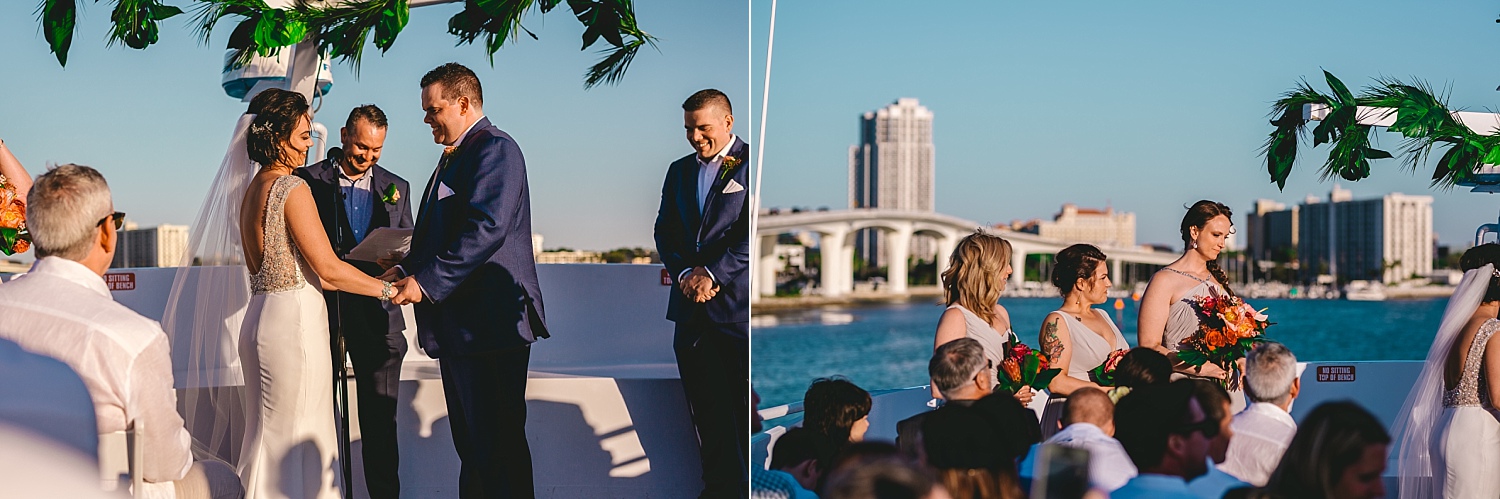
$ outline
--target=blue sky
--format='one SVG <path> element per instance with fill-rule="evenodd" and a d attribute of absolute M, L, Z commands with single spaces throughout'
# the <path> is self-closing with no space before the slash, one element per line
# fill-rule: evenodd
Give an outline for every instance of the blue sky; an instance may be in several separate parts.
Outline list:
<path fill-rule="evenodd" d="M 622 246 L 652 246 L 652 230 L 663 175 L 669 162 L 691 152 L 682 134 L 681 102 L 695 90 L 715 86 L 748 110 L 747 4 L 735 1 L 651 0 L 636 3 L 640 26 L 659 38 L 660 51 L 643 50 L 620 85 L 582 90 L 582 73 L 599 55 L 580 51 L 582 29 L 565 6 L 545 16 L 532 16 L 523 24 L 541 39 L 525 37 L 498 51 L 492 68 L 481 46 L 454 46 L 456 38 L 446 33 L 447 20 L 462 8 L 460 3 L 412 9 L 410 22 L 391 51 L 383 56 L 371 46 L 358 78 L 344 65 L 334 65 L 335 87 L 321 107 L 318 120 L 336 131 L 351 107 L 371 102 L 384 108 L 391 122 L 382 165 L 409 180 L 415 193 L 422 190 L 441 152 L 421 120 L 418 81 L 427 70 L 453 60 L 475 69 L 484 85 L 487 115 L 519 141 L 527 161 L 535 230 L 546 237 L 546 246 L 601 250 Z M 0 5 L 0 135 L 34 176 L 44 171 L 47 163 L 81 163 L 99 168 L 111 182 L 116 207 L 144 227 L 164 223 L 189 225 L 219 164 L 233 126 L 246 104 L 225 96 L 219 84 L 224 42 L 233 24 L 224 24 L 209 45 L 199 44 L 190 31 L 190 14 L 165 21 L 160 43 L 143 51 L 105 45 L 111 2 L 78 2 L 83 12 L 66 69 L 59 66 L 42 38 L 34 15 L 37 1 L 23 0 Z M 189 8 L 186 0 L 171 0 L 166 3 Z"/>
<path fill-rule="evenodd" d="M 1445 2 L 1435 10 L 1422 3 L 1385 1 L 1295 2 L 953 2 L 926 3 L 862 0 L 779 3 L 766 144 L 763 206 L 847 207 L 847 147 L 857 140 L 858 115 L 905 97 L 918 98 L 935 113 L 937 211 L 984 222 L 1051 217 L 1064 202 L 1136 212 L 1139 242 L 1178 243 L 1177 226 L 1185 205 L 1207 197 L 1234 207 L 1238 224 L 1257 197 L 1295 203 L 1310 193 L 1325 197 L 1333 185 L 1317 179 L 1327 146 L 1305 153 L 1282 193 L 1270 182 L 1257 149 L 1271 129 L 1266 116 L 1272 101 L 1304 77 L 1326 92 L 1320 69 L 1328 69 L 1354 89 L 1370 84 L 1375 76 L 1416 77 L 1451 90 L 1451 105 L 1476 110 L 1500 108 L 1500 69 L 1491 55 L 1500 44 L 1499 11 L 1492 2 Z M 1430 166 L 1413 174 L 1391 160 L 1377 163 L 1372 178 L 1342 185 L 1360 199 L 1393 192 L 1434 196 L 1434 227 L 1444 244 L 1465 244 L 1480 223 L 1493 223 L 1500 212 L 1500 196 L 1429 189 Z M 770 0 L 752 0 L 754 98 L 760 98 Z M 1401 138 L 1385 133 L 1378 145 L 1397 150 Z"/>

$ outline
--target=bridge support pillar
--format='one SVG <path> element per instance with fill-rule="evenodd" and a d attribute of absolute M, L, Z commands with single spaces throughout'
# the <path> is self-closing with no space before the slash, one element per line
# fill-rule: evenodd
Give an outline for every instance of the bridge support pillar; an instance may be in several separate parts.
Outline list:
<path fill-rule="evenodd" d="M 1117 257 L 1109 260 L 1110 262 L 1110 278 L 1113 283 L 1123 283 L 1124 276 L 1123 273 L 1123 261 Z"/>
<path fill-rule="evenodd" d="M 852 280 L 852 254 L 845 254 L 845 243 L 849 234 L 845 230 L 831 233 L 822 233 L 819 244 L 821 256 L 820 271 L 820 287 L 823 296 L 832 297 L 844 294 L 844 282 Z"/>
<path fill-rule="evenodd" d="M 887 234 L 889 262 L 887 268 L 887 279 L 890 293 L 905 294 L 908 289 L 908 263 L 913 232 L 909 226 Z"/>
<path fill-rule="evenodd" d="M 776 276 L 783 263 L 777 260 L 775 248 L 777 236 L 773 235 L 757 236 L 758 245 L 754 286 L 757 292 L 752 293 L 752 297 L 757 296 L 774 296 L 776 292 Z"/>
<path fill-rule="evenodd" d="M 1025 279 L 1025 264 L 1028 248 L 1024 246 L 1018 245 L 1012 242 L 1011 264 L 1012 272 L 1008 286 L 1012 289 L 1016 289 L 1020 287 Z"/>
<path fill-rule="evenodd" d="M 956 232 L 948 232 L 937 238 L 935 242 L 936 250 L 935 260 L 937 275 L 937 284 L 940 288 L 943 285 L 941 277 L 942 273 L 948 270 L 951 256 L 956 246 L 959 237 Z"/>

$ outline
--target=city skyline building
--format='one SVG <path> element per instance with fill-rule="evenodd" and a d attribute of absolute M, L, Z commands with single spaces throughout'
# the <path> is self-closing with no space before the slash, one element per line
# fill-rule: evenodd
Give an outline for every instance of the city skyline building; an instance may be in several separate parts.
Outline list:
<path fill-rule="evenodd" d="M 1079 208 L 1075 203 L 1065 203 L 1051 221 L 1033 220 L 1012 225 L 1013 230 L 1035 234 L 1041 237 L 1071 243 L 1086 243 L 1105 248 L 1132 248 L 1136 246 L 1136 218 L 1134 213 L 1124 212 L 1116 212 L 1111 206 L 1103 209 Z"/>
<path fill-rule="evenodd" d="M 1245 231 L 1246 249 L 1253 261 L 1272 261 L 1287 263 L 1296 261 L 1299 238 L 1298 228 L 1300 205 L 1294 205 L 1289 208 L 1285 204 L 1266 199 L 1258 199 L 1254 202 L 1251 212 L 1246 215 L 1246 227 Z"/>
<path fill-rule="evenodd" d="M 860 143 L 849 147 L 849 207 L 854 209 L 875 208 L 932 212 L 935 204 L 935 149 L 933 141 L 933 113 L 916 99 L 903 97 L 882 108 L 864 113 L 860 119 Z M 882 248 L 883 234 L 874 228 L 857 232 L 854 240 L 855 256 L 870 265 L 881 267 L 889 264 Z M 918 237 L 912 240 L 911 255 L 919 260 L 933 255 L 934 245 L 930 238 Z"/>
<path fill-rule="evenodd" d="M 185 265 L 189 244 L 189 231 L 187 226 L 165 224 L 150 228 L 138 229 L 132 224 L 118 233 L 115 255 L 111 263 L 111 268 L 170 267 L 178 267 Z"/>
<path fill-rule="evenodd" d="M 1335 281 L 1376 280 L 1388 283 L 1400 282 L 1414 275 L 1429 275 L 1433 269 L 1432 196 L 1416 196 L 1399 193 L 1390 193 L 1377 198 L 1354 200 L 1351 192 L 1335 185 L 1327 202 L 1304 203 L 1297 212 L 1298 258 L 1303 278 L 1311 282 L 1321 275 L 1330 275 Z"/>

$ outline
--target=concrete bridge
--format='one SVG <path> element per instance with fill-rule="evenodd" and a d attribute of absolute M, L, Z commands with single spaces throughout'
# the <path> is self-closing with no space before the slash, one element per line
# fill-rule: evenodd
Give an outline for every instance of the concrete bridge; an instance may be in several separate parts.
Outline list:
<path fill-rule="evenodd" d="M 854 234 L 861 229 L 876 229 L 886 233 L 884 248 L 889 262 L 906 262 L 910 254 L 912 236 L 931 236 L 935 241 L 939 274 L 947 268 L 948 258 L 959 240 L 977 229 L 994 230 L 972 221 L 938 213 L 883 209 L 852 209 L 784 214 L 763 214 L 759 216 L 752 251 L 757 258 L 756 295 L 771 296 L 775 293 L 777 263 L 774 248 L 777 236 L 787 232 L 808 231 L 819 234 L 821 251 L 820 286 L 823 296 L 837 296 L 853 291 Z M 1017 285 L 1024 280 L 1024 262 L 1027 254 L 1054 254 L 1074 242 L 1045 239 L 1029 233 L 998 231 L 1013 246 L 1011 284 Z M 1120 276 L 1123 263 L 1166 265 L 1175 260 L 1179 254 L 1139 248 L 1100 247 L 1109 257 L 1111 275 Z M 888 292 L 905 293 L 907 289 L 907 267 L 897 263 L 888 267 Z"/>

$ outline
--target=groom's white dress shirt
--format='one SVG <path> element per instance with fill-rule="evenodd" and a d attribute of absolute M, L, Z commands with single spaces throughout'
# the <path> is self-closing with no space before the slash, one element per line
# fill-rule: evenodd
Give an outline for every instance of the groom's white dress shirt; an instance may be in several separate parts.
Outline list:
<path fill-rule="evenodd" d="M 1219 467 L 1224 471 L 1256 486 L 1263 486 L 1280 461 L 1297 429 L 1296 422 L 1285 410 L 1271 403 L 1258 402 L 1252 404 L 1234 417 L 1231 426 L 1234 433 L 1226 453 L 1226 462 Z"/>
<path fill-rule="evenodd" d="M 30 351 L 59 359 L 79 374 L 92 397 L 100 434 L 125 430 L 128 421 L 141 421 L 146 432 L 137 436 L 138 445 L 143 445 L 145 490 L 137 491 L 134 497 L 169 498 L 176 496 L 172 481 L 182 479 L 193 464 L 189 436 L 177 411 L 170 351 L 166 335 L 157 322 L 140 315 L 113 300 L 103 279 L 82 264 L 53 256 L 37 260 L 27 274 L 0 285 L 0 336 Z"/>
<path fill-rule="evenodd" d="M 697 202 L 700 209 L 700 216 L 706 209 L 706 202 L 710 191 L 720 171 L 724 159 L 737 140 L 737 136 L 732 134 L 727 143 L 718 153 L 707 161 L 700 157 L 694 157 L 700 167 L 697 177 Z M 689 274 L 694 269 L 690 267 L 679 274 L 679 282 Z M 717 278 L 708 270 L 710 278 L 717 282 Z"/>
<path fill-rule="evenodd" d="M 1088 450 L 1090 454 L 1089 471 L 1091 485 L 1106 492 L 1114 491 L 1122 486 L 1139 472 L 1120 443 L 1115 439 L 1104 433 L 1098 426 L 1088 423 L 1075 423 L 1068 426 L 1041 443 L 1033 445 L 1029 453 L 1019 466 L 1020 476 L 1029 478 L 1034 477 L 1035 463 L 1042 445 L 1055 444 Z"/>

